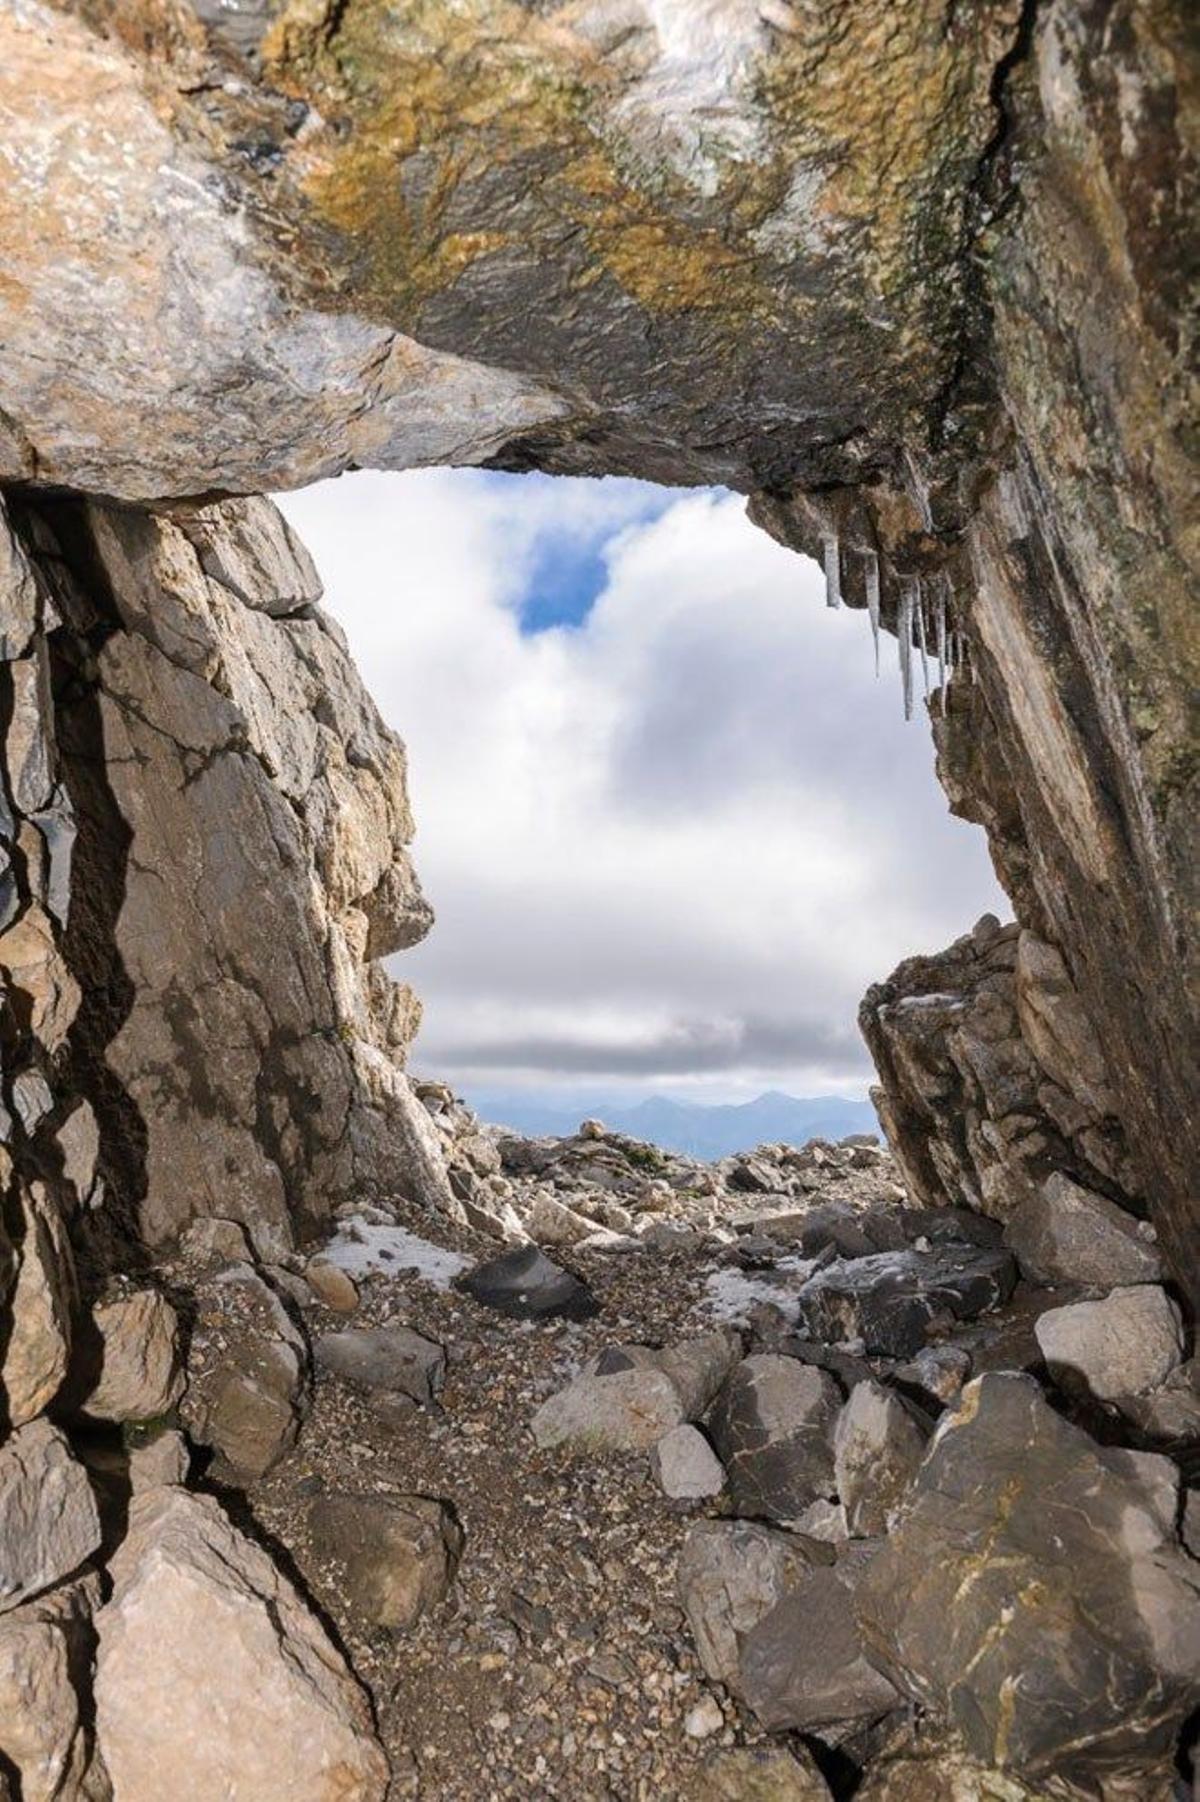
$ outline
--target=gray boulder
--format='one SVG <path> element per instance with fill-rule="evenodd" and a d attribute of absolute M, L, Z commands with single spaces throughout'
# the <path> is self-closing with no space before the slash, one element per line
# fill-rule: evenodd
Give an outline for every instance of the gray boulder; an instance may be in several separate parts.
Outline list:
<path fill-rule="evenodd" d="M 733 1505 L 739 1513 L 781 1522 L 795 1521 L 814 1500 L 835 1495 L 832 1432 L 843 1394 L 834 1378 L 820 1368 L 774 1354 L 761 1354 L 745 1359 L 733 1372 L 714 1404 L 708 1427 L 726 1471 Z"/>
<path fill-rule="evenodd" d="M 1066 1282 L 1108 1290 L 1117 1286 L 1160 1281 L 1162 1271 L 1161 1260 L 1147 1226 L 1103 1196 L 1087 1189 L 1057 1171 L 1037 1190 L 1032 1191 L 1010 1219 L 1005 1236 L 1024 1274 L 1033 1281 L 1049 1285 Z"/>
<path fill-rule="evenodd" d="M 696 1501 L 719 1496 L 725 1485 L 725 1472 L 710 1444 L 696 1427 L 684 1422 L 668 1431 L 657 1443 L 651 1454 L 652 1469 L 666 1497 L 673 1500 Z"/>
<path fill-rule="evenodd" d="M 1060 1381 L 1085 1385 L 1094 1397 L 1105 1400 L 1137 1395 L 1160 1387 L 1182 1361 L 1186 1342 L 1180 1310 L 1161 1288 L 1150 1284 L 1118 1289 L 1101 1300 L 1079 1302 L 1047 1311 L 1038 1318 L 1035 1329 L 1038 1344 L 1052 1375 Z"/>
<path fill-rule="evenodd" d="M 834 1264 L 812 1276 L 798 1294 L 799 1325 L 812 1337 L 825 1340 L 861 1339 L 870 1353 L 909 1359 L 924 1347 L 931 1326 L 947 1321 L 969 1321 L 1007 1301 L 1018 1277 L 1015 1261 L 1008 1251 L 951 1244 L 924 1251 L 887 1252 Z"/>
<path fill-rule="evenodd" d="M 74 1459 L 64 1436 L 43 1417 L 18 1429 L 0 1449 L 0 1615 L 77 1572 L 100 1546 L 100 1523 L 92 1488 L 83 1466 Z"/>
<path fill-rule="evenodd" d="M 832 1563 L 831 1549 L 749 1521 L 701 1521 L 692 1527 L 681 1549 L 677 1577 L 679 1599 L 691 1628 L 700 1660 L 708 1676 L 740 1694 L 741 1649 L 746 1636 L 806 1574 L 813 1564 Z"/>
<path fill-rule="evenodd" d="M 531 1429 L 540 1450 L 566 1445 L 578 1452 L 647 1451 L 685 1418 L 678 1391 L 665 1372 L 652 1365 L 636 1365 L 601 1374 L 586 1373 L 542 1404 L 533 1417 Z"/>
<path fill-rule="evenodd" d="M 1166 1459 L 1098 1445 L 1051 1409 L 1033 1378 L 989 1373 L 966 1388 L 959 1411 L 943 1421 L 915 1481 L 909 1507 L 856 1590 L 859 1619 L 872 1654 L 912 1697 L 948 1717 L 975 1758 L 1031 1781 L 1057 1773 L 1136 1777 L 1169 1753 L 1181 1722 L 1200 1697 L 1200 1566 L 1181 1548 L 1176 1535 L 1178 1474 Z"/>
<path fill-rule="evenodd" d="M 460 1280 L 459 1286 L 480 1304 L 520 1319 L 559 1317 L 581 1320 L 596 1314 L 598 1305 L 586 1285 L 546 1257 L 536 1245 L 523 1245 L 475 1267 Z"/>
<path fill-rule="evenodd" d="M 925 1450 L 926 1434 L 897 1395 L 873 1380 L 858 1384 L 838 1416 L 833 1439 L 836 1486 L 851 1535 L 867 1537 L 886 1533 L 892 1515 L 906 1495 Z"/>
<path fill-rule="evenodd" d="M 423 1405 L 432 1402 L 443 1386 L 446 1368 L 445 1349 L 405 1325 L 352 1329 L 318 1337 L 313 1347 L 317 1366 L 363 1390 L 404 1395 Z"/>
<path fill-rule="evenodd" d="M 865 1542 L 845 1549 L 835 1565 L 810 1569 L 748 1633 L 741 1648 L 740 1675 L 743 1698 L 765 1727 L 773 1731 L 819 1732 L 878 1719 L 902 1703 L 897 1689 L 868 1658 L 854 1608 L 854 1588 L 877 1553 L 878 1545 Z"/>

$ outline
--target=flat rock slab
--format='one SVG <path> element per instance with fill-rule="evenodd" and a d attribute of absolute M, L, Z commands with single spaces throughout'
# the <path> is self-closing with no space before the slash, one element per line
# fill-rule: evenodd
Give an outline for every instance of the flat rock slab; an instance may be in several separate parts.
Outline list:
<path fill-rule="evenodd" d="M 318 1366 L 364 1390 L 406 1395 L 422 1405 L 432 1402 L 443 1386 L 446 1368 L 445 1349 L 408 1327 L 401 1325 L 367 1329 L 350 1329 L 318 1337 L 313 1347 Z"/>
<path fill-rule="evenodd" d="M 870 1353 L 908 1359 L 924 1347 L 930 1327 L 942 1320 L 968 1321 L 1003 1304 L 1011 1294 L 1019 1274 L 1012 1254 L 1004 1250 L 950 1245 L 924 1252 L 913 1249 L 840 1262 L 818 1272 L 805 1283 L 798 1296 L 798 1322 L 813 1338 L 830 1340 L 861 1339 Z"/>
<path fill-rule="evenodd" d="M 856 1589 L 859 1618 L 872 1653 L 911 1696 L 949 1718 L 975 1759 L 1032 1781 L 1055 1772 L 1140 1778 L 1170 1753 L 1180 1723 L 1200 1698 L 1200 1568 L 1177 1540 L 1178 1471 L 1164 1458 L 1099 1445 L 1051 1409 L 1033 1378 L 997 1372 L 967 1385 L 958 1412 L 945 1418 L 916 1477 L 906 1511 Z"/>
<path fill-rule="evenodd" d="M 1025 1199 L 1008 1223 L 1005 1236 L 1025 1275 L 1032 1281 L 1048 1285 L 1069 1283 L 1109 1290 L 1116 1286 L 1157 1282 L 1162 1276 L 1161 1260 L 1149 1227 L 1105 1197 L 1081 1186 L 1058 1171 Z"/>
<path fill-rule="evenodd" d="M 478 1266 L 461 1278 L 459 1286 L 476 1301 L 511 1317 L 534 1320 L 555 1316 L 581 1321 L 598 1313 L 598 1304 L 585 1284 L 550 1260 L 535 1246 L 521 1246 Z"/>

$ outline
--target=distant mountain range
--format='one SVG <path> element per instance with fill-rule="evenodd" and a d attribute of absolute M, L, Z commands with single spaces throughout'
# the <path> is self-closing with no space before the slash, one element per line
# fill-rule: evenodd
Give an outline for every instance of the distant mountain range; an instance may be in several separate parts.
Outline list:
<path fill-rule="evenodd" d="M 583 1118 L 596 1117 L 613 1130 L 672 1151 L 709 1160 L 752 1148 L 763 1142 L 802 1144 L 815 1136 L 836 1140 L 853 1133 L 879 1131 L 877 1116 L 870 1103 L 837 1097 L 798 1098 L 772 1091 L 744 1104 L 704 1105 L 652 1096 L 635 1104 L 622 1106 L 600 1103 L 591 1109 L 567 1108 L 527 1096 L 468 1094 L 467 1100 L 481 1118 L 529 1136 L 570 1136 Z"/>

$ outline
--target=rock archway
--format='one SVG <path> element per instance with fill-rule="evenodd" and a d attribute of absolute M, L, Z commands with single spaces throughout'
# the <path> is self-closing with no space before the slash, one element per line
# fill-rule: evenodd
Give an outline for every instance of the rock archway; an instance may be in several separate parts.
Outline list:
<path fill-rule="evenodd" d="M 1049 1175 L 1066 1173 L 1154 1224 L 1179 1293 L 1197 1300 L 1197 984 L 1195 954 L 1194 473 L 1188 457 L 1189 61 L 1186 7 L 1145 1 L 810 6 L 799 0 L 523 5 L 514 0 L 241 0 L 0 1 L 0 461 L 6 741 L 4 925 L 8 1424 L 26 1427 L 87 1380 L 77 1285 L 154 1258 L 193 1219 L 228 1214 L 280 1249 L 351 1188 L 408 1184 L 453 1213 L 458 1205 L 399 1066 L 415 1003 L 384 980 L 376 960 L 418 937 L 429 918 L 408 862 L 402 760 L 318 611 L 315 573 L 261 493 L 353 467 L 452 462 L 730 484 L 777 539 L 826 560 L 848 605 L 878 608 L 884 630 L 952 634 L 962 669 L 934 723 L 940 771 L 954 809 L 982 823 L 1023 930 L 1019 953 L 962 949 L 871 992 L 863 1014 L 907 1180 L 929 1204 L 967 1198 L 1002 1218 Z M 958 1012 L 911 1031 L 900 1003 L 950 989 Z M 966 1009 L 976 1053 L 955 1059 L 944 1048 Z M 259 890 L 264 866 L 279 872 L 268 911 Z"/>

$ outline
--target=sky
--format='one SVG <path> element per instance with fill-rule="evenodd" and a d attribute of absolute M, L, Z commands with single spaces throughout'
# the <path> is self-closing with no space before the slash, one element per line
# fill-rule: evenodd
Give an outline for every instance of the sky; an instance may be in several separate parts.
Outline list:
<path fill-rule="evenodd" d="M 417 868 L 437 918 L 428 941 L 391 962 L 426 1005 L 412 1065 L 472 1095 L 530 1093 L 565 1101 L 660 1093 L 700 1101 L 738 1101 L 772 1088 L 797 1095 L 864 1094 L 872 1073 L 854 1021 L 861 994 L 906 955 L 940 949 L 988 910 L 1009 917 L 978 829 L 952 819 L 936 780 L 924 713 L 903 722 L 894 640 L 884 638 L 879 680 L 864 614 L 826 609 L 818 567 L 775 543 L 746 520 L 742 498 L 715 490 L 667 490 L 636 482 L 439 470 L 352 474 L 279 499 L 310 549 L 369 690 L 408 747 Z"/>

